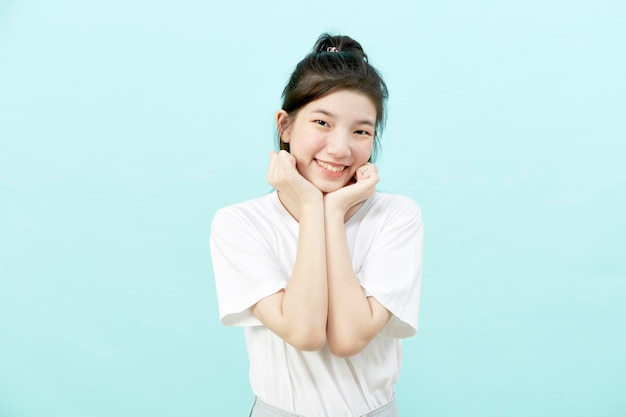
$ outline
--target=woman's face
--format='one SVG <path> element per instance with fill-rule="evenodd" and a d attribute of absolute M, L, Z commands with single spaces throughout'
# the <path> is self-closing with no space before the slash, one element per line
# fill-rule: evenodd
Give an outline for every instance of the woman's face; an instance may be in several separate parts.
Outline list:
<path fill-rule="evenodd" d="M 372 100 L 366 95 L 358 91 L 350 90 L 338 90 L 309 103 L 300 109 L 291 121 L 286 112 L 281 109 L 277 114 L 277 124 L 282 140 L 289 145 L 290 152 L 296 160 L 296 166 L 300 174 L 324 193 L 332 192 L 348 184 L 353 178 L 357 169 L 368 162 L 373 149 L 376 121 L 376 108 Z"/>

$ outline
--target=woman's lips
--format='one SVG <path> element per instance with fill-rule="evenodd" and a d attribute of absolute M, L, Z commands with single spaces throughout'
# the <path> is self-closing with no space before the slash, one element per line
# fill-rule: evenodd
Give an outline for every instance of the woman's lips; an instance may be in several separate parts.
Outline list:
<path fill-rule="evenodd" d="M 345 165 L 341 165 L 335 164 L 315 159 L 316 163 L 321 167 L 328 171 L 332 172 L 333 173 L 339 173 L 343 171 L 346 167 Z"/>

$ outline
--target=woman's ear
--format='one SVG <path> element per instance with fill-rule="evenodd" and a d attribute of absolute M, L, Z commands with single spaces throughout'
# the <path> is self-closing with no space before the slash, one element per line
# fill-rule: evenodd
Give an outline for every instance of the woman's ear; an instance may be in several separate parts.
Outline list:
<path fill-rule="evenodd" d="M 289 116 L 287 112 L 281 109 L 282 110 L 277 111 L 276 116 L 276 125 L 278 133 L 280 138 L 284 143 L 288 143 L 290 139 L 289 130 Z"/>

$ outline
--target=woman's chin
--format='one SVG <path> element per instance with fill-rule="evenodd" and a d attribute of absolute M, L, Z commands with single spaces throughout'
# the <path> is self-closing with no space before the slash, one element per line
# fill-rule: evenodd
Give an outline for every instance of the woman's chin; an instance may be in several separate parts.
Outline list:
<path fill-rule="evenodd" d="M 323 183 L 313 184 L 324 194 L 326 194 L 331 193 L 340 189 L 344 187 L 346 184 L 342 182 L 337 182 L 333 183 Z"/>

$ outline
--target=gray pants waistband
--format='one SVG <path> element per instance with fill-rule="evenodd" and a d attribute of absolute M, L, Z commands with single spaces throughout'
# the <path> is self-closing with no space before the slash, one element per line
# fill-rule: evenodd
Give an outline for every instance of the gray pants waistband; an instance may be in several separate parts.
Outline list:
<path fill-rule="evenodd" d="M 301 415 L 295 414 L 282 410 L 264 402 L 256 397 L 250 413 L 250 417 L 306 417 Z M 399 413 L 395 399 L 395 398 L 388 403 L 359 417 L 399 417 Z"/>

